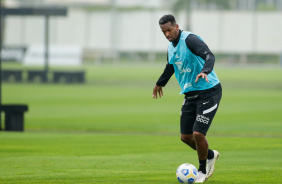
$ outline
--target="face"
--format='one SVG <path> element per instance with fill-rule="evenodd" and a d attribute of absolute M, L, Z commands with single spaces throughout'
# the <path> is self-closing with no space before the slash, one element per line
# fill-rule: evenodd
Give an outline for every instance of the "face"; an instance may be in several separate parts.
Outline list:
<path fill-rule="evenodd" d="M 173 25 L 171 22 L 167 22 L 166 24 L 160 25 L 160 27 L 163 33 L 167 39 L 171 42 L 177 39 L 179 33 L 178 28 L 179 28 L 178 24 Z"/>

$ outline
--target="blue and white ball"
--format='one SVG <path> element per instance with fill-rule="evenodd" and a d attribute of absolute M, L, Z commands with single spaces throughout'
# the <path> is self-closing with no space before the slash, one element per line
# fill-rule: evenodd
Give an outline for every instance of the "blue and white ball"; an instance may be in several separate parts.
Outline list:
<path fill-rule="evenodd" d="M 192 164 L 188 163 L 185 163 L 181 165 L 177 168 L 176 175 L 177 180 L 181 183 L 187 183 L 191 184 L 194 183 L 197 177 L 198 171 L 196 167 Z"/>

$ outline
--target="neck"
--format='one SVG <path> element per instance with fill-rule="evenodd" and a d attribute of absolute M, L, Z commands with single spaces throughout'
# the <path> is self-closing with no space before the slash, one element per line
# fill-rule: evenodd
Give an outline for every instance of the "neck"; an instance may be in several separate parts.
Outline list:
<path fill-rule="evenodd" d="M 176 39 L 173 41 L 172 42 L 173 46 L 176 47 L 179 41 L 180 37 L 182 31 L 179 29 L 178 31 L 178 35 Z"/>

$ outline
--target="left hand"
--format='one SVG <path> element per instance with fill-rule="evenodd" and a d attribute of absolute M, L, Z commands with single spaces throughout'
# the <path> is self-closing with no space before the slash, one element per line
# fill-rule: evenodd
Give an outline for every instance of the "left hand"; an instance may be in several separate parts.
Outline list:
<path fill-rule="evenodd" d="M 209 81 L 206 73 L 201 73 L 197 75 L 195 82 L 198 82 L 199 77 L 200 78 L 204 78 L 209 84 Z"/>

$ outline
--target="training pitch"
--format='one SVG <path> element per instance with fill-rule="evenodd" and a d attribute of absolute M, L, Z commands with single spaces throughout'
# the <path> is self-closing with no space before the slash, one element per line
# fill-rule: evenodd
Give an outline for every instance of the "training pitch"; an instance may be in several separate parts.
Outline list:
<path fill-rule="evenodd" d="M 91 183 L 96 184 L 177 184 L 175 173 L 178 166 L 183 163 L 188 162 L 198 166 L 196 153 L 186 146 L 180 141 L 179 128 L 179 119 L 183 96 L 178 94 L 180 90 L 174 76 L 164 89 L 164 97 L 156 100 L 152 98 L 152 90 L 165 65 L 133 65 L 127 66 L 123 64 L 119 66 L 85 66 L 87 83 L 74 85 L 58 84 L 3 83 L 3 103 L 17 103 L 28 104 L 29 110 L 25 115 L 25 132 L 0 132 L 0 184 L 36 184 L 40 183 L 65 184 Z M 214 175 L 205 183 L 210 184 L 254 184 L 261 183 L 276 184 L 281 183 L 282 177 L 282 81 L 281 68 L 245 68 L 217 67 L 216 72 L 223 85 L 223 97 L 217 114 L 208 133 L 207 138 L 212 149 L 216 149 L 222 154 L 216 165 Z"/>

